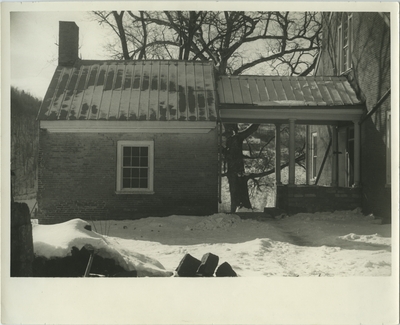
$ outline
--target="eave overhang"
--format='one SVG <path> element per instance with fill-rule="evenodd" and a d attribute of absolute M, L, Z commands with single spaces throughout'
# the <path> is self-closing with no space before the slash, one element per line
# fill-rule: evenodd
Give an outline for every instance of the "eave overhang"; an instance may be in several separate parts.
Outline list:
<path fill-rule="evenodd" d="M 324 106 L 305 107 L 281 106 L 277 107 L 232 105 L 220 105 L 219 112 L 219 117 L 223 123 L 274 123 L 287 124 L 290 119 L 294 119 L 297 124 L 317 125 L 332 124 L 337 124 L 341 122 L 349 121 L 350 122 L 359 121 L 363 115 L 365 110 L 363 105 L 342 106 L 338 106 L 322 107 Z"/>
<path fill-rule="evenodd" d="M 46 130 L 52 133 L 177 133 L 207 133 L 216 128 L 216 121 L 118 121 L 96 120 L 56 120 L 50 121 L 42 120 L 40 123 L 40 129 Z"/>

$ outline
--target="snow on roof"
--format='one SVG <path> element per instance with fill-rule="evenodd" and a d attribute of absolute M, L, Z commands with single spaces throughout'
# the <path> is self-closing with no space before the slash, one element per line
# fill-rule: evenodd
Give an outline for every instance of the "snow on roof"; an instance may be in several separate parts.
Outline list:
<path fill-rule="evenodd" d="M 171 120 L 188 121 L 216 121 L 216 116 L 214 69 L 212 62 L 164 60 L 108 61 L 80 60 L 73 66 L 58 66 L 51 81 L 38 115 L 38 120 L 119 120 L 123 121 L 140 120 L 152 120 L 167 121 Z"/>
<path fill-rule="evenodd" d="M 63 223 L 51 225 L 33 225 L 33 235 L 34 251 L 35 255 L 47 258 L 60 258 L 65 257 L 71 254 L 72 246 L 80 249 L 85 246 L 90 246 L 94 248 L 96 254 L 104 258 L 110 258 L 115 259 L 116 263 L 128 271 L 136 270 L 139 277 L 148 276 L 171 276 L 174 272 L 166 271 L 162 264 L 156 260 L 142 254 L 127 250 L 122 247 L 116 242 L 108 239 L 107 237 L 85 228 L 89 223 L 80 219 L 74 219 Z"/>

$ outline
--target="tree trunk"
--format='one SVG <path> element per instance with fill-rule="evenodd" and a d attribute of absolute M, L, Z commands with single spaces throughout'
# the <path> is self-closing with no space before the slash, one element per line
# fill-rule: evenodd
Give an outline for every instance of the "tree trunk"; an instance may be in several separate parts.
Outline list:
<path fill-rule="evenodd" d="M 225 156 L 227 167 L 227 176 L 229 185 L 231 204 L 231 213 L 234 213 L 238 207 L 243 207 L 251 209 L 251 205 L 248 192 L 247 179 L 245 173 L 242 148 L 244 139 L 254 132 L 258 129 L 258 125 L 253 125 L 243 131 L 239 132 L 237 124 L 225 124 L 226 132 L 226 145 Z"/>

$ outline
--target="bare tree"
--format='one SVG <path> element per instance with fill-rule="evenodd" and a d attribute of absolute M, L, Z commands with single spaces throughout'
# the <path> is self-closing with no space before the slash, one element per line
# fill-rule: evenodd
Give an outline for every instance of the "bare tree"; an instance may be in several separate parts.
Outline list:
<path fill-rule="evenodd" d="M 114 12 L 95 11 L 94 15 L 99 23 L 107 26 L 114 31 L 120 43 L 120 48 L 111 43 L 109 49 L 115 58 L 128 60 L 135 59 L 171 59 L 212 61 L 221 75 L 259 74 L 280 75 L 307 75 L 314 69 L 320 45 L 321 17 L 319 13 L 309 12 L 270 12 L 256 11 L 252 12 L 232 11 L 142 11 L 138 12 L 128 11 Z M 236 124 L 224 125 L 225 146 L 223 150 L 226 170 L 223 175 L 228 178 L 231 198 L 231 212 L 235 211 L 237 207 L 251 207 L 248 191 L 248 183 L 250 179 L 256 182 L 261 177 L 275 172 L 271 169 L 261 170 L 257 173 L 247 173 L 245 166 L 243 152 L 244 141 L 260 127 L 256 123 L 243 128 Z M 302 160 L 300 154 L 297 161 Z"/>

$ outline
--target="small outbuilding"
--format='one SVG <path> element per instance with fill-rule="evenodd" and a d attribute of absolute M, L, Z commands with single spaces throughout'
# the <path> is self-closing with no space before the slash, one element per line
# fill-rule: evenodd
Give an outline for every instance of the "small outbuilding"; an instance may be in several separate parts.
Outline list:
<path fill-rule="evenodd" d="M 80 60 L 78 56 L 79 30 L 74 22 L 60 22 L 59 62 L 39 112 L 40 132 L 38 203 L 41 223 L 53 223 L 74 218 L 99 219 L 137 218 L 151 215 L 190 214 L 207 215 L 218 211 L 218 162 L 216 97 L 213 65 L 207 62 L 181 61 L 99 61 Z"/>

